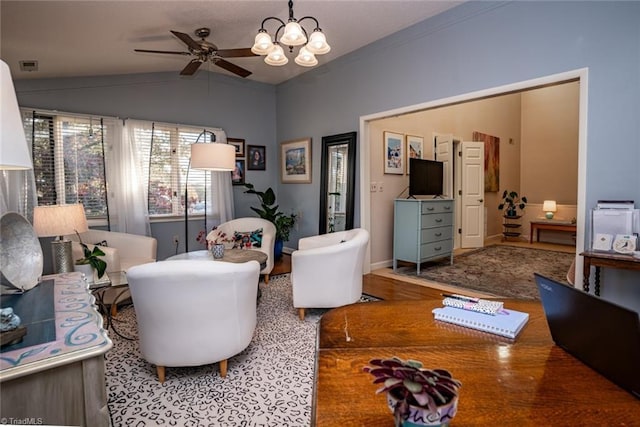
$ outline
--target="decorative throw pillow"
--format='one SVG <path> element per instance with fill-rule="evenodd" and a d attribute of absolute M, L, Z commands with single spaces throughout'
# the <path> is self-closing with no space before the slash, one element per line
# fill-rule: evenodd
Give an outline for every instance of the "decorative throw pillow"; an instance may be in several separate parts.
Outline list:
<path fill-rule="evenodd" d="M 108 247 L 107 241 L 106 240 L 102 240 L 102 241 L 95 243 L 94 242 L 94 246 L 97 246 Z"/>
<path fill-rule="evenodd" d="M 260 248 L 262 244 L 263 229 L 259 227 L 259 229 L 252 231 L 245 232 L 235 231 L 234 234 L 234 248 L 245 249 Z"/>

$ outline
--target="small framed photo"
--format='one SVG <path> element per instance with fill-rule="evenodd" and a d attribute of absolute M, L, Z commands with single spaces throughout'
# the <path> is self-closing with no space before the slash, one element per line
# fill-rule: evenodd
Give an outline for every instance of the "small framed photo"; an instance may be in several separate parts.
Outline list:
<path fill-rule="evenodd" d="M 244 139 L 232 138 L 227 138 L 227 142 L 235 147 L 235 156 L 240 158 L 245 157 L 245 141 Z"/>
<path fill-rule="evenodd" d="M 311 138 L 304 138 L 302 139 L 287 141 L 281 143 L 281 183 L 311 183 L 312 178 L 311 171 Z"/>
<path fill-rule="evenodd" d="M 235 164 L 235 168 L 231 173 L 232 181 L 232 185 L 243 185 L 245 182 L 245 159 L 236 159 Z"/>
<path fill-rule="evenodd" d="M 257 145 L 247 145 L 247 170 L 266 170 L 266 147 Z"/>
<path fill-rule="evenodd" d="M 383 144 L 384 150 L 384 174 L 404 174 L 405 167 L 404 166 L 405 161 L 404 150 L 404 135 L 397 133 L 384 131 L 384 140 Z"/>
<path fill-rule="evenodd" d="M 407 157 L 406 164 L 406 170 L 407 176 L 410 172 L 409 167 L 410 163 L 409 159 L 412 158 L 423 159 L 424 151 L 424 138 L 420 136 L 406 135 L 406 153 Z"/>

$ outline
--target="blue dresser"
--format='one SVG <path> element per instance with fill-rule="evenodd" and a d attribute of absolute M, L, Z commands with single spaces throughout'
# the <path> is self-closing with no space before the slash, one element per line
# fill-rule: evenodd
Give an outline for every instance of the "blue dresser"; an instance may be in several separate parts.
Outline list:
<path fill-rule="evenodd" d="M 454 214 L 454 201 L 447 199 L 396 199 L 394 203 L 394 229 L 393 266 L 394 272 L 397 267 L 397 261 L 411 262 L 416 264 L 417 274 L 420 274 L 420 263 L 447 257 L 453 262 Z"/>

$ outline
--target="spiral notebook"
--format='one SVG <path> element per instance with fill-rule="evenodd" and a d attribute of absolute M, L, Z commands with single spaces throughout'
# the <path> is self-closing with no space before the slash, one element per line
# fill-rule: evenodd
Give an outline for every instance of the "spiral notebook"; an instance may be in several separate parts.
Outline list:
<path fill-rule="evenodd" d="M 528 313 L 507 309 L 503 309 L 494 315 L 486 314 L 454 307 L 446 306 L 447 307 L 437 308 L 432 311 L 435 319 L 446 322 L 514 339 L 519 333 L 528 321 L 529 317 Z"/>

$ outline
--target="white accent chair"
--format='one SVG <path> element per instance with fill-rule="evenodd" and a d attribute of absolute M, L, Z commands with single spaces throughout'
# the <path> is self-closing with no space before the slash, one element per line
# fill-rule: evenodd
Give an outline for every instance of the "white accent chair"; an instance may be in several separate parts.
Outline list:
<path fill-rule="evenodd" d="M 304 320 L 305 308 L 332 308 L 354 303 L 360 299 L 362 292 L 363 269 L 364 259 L 369 239 L 369 232 L 363 228 L 343 231 L 303 238 L 298 241 L 298 249 L 292 253 L 292 267 L 291 278 L 293 294 L 293 306 L 297 308 L 300 319 Z"/>
<path fill-rule="evenodd" d="M 269 282 L 269 275 L 274 266 L 274 249 L 276 234 L 276 229 L 273 223 L 265 219 L 254 217 L 239 218 L 220 224 L 217 228 L 228 236 L 233 237 L 235 232 L 248 232 L 263 228 L 262 246 L 253 250 L 258 250 L 267 254 L 267 258 L 266 267 L 261 270 L 260 274 L 264 275 L 265 284 Z"/>
<path fill-rule="evenodd" d="M 101 230 L 91 229 L 86 232 L 80 234 L 82 241 L 92 251 L 94 244 L 106 241 L 107 247 L 99 246 L 106 255 L 101 257 L 107 264 L 106 273 L 126 271 L 131 267 L 156 261 L 157 253 L 157 242 L 156 238 L 139 235 Z M 131 297 L 129 291 L 125 289 L 107 289 L 103 295 L 103 302 L 111 307 L 111 313 L 114 317 L 117 313 L 117 304 Z M 83 251 L 76 234 L 65 236 L 72 241 L 72 255 L 74 261 L 83 257 Z"/>
<path fill-rule="evenodd" d="M 260 266 L 256 260 L 238 264 L 205 260 L 173 260 L 153 263 L 132 267 L 127 274 L 137 319 L 140 350 L 145 359 L 155 366 L 160 384 L 165 381 L 165 367 L 198 366 L 220 362 L 220 375 L 225 378 L 227 371 L 227 360 L 241 352 L 250 344 L 256 325 L 256 308 Z"/>

